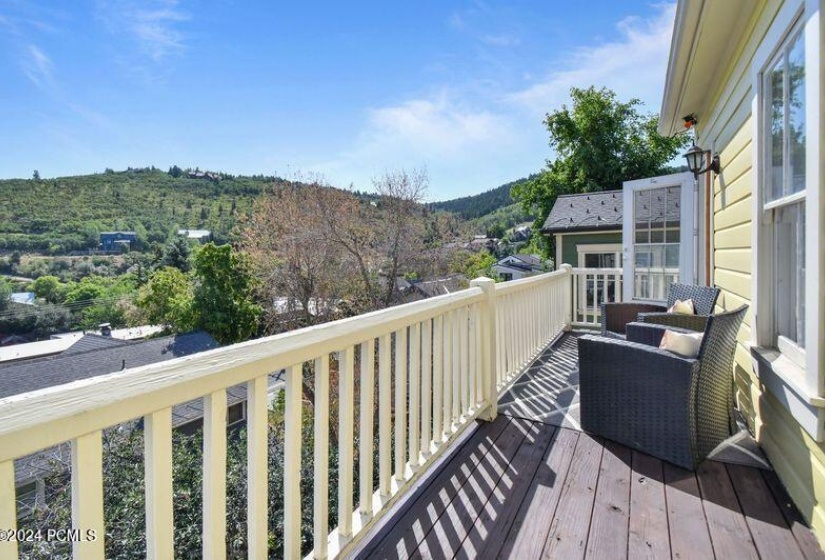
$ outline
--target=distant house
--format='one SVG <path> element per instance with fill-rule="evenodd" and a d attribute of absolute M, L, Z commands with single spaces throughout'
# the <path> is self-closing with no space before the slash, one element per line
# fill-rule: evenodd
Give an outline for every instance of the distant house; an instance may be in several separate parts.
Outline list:
<path fill-rule="evenodd" d="M 116 252 L 133 249 L 137 241 L 137 234 L 133 231 L 115 231 L 111 232 L 101 232 L 100 237 L 100 249 L 104 252 Z"/>
<path fill-rule="evenodd" d="M 516 280 L 527 277 L 547 271 L 549 267 L 547 262 L 537 255 L 510 255 L 498 261 L 492 268 L 504 281 Z"/>
<path fill-rule="evenodd" d="M 558 196 L 556 201 L 540 232 L 555 239 L 555 262 L 557 267 L 564 262 L 576 267 L 589 268 L 618 268 L 622 266 L 622 231 L 623 199 L 621 190 L 606 191 Z"/>
<path fill-rule="evenodd" d="M 0 366 L 0 399 L 84 379 L 181 357 L 216 348 L 220 345 L 204 331 L 134 342 L 93 334 L 84 335 L 58 356 L 30 360 Z M 15 477 L 19 503 L 18 515 L 25 516 L 38 504 L 42 504 L 46 494 L 42 477 L 52 471 L 54 461 L 68 462 L 70 449 L 66 443 L 19 459 L 15 461 Z M 174 429 L 190 433 L 202 427 L 203 409 L 202 398 L 172 407 L 172 424 Z M 227 425 L 233 425 L 246 421 L 246 385 L 231 387 L 227 392 Z M 270 387 L 274 389 L 280 382 L 278 375 L 273 373 L 270 377 Z M 140 427 L 139 421 L 130 425 Z"/>
<path fill-rule="evenodd" d="M 499 241 L 497 238 L 489 238 L 485 235 L 475 235 L 473 239 L 464 245 L 464 248 L 474 251 L 488 250 L 493 251 L 496 247 Z"/>
<path fill-rule="evenodd" d="M 12 293 L 10 296 L 10 301 L 14 303 L 30 305 L 33 305 L 35 301 L 35 296 L 34 292 L 21 292 L 17 293 Z"/>
<path fill-rule="evenodd" d="M 402 277 L 397 278 L 396 285 L 402 301 L 406 303 L 452 293 L 466 288 L 468 282 L 466 277 L 461 274 L 455 274 L 446 277 L 425 281 L 407 280 Z"/>
<path fill-rule="evenodd" d="M 191 240 L 197 240 L 199 243 L 204 244 L 210 242 L 212 239 L 212 235 L 210 230 L 194 229 L 179 229 L 176 235 L 185 237 Z"/>

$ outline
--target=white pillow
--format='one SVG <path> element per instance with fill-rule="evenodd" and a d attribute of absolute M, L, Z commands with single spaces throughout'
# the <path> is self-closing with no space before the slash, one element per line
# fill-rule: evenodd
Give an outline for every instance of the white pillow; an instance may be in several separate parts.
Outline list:
<path fill-rule="evenodd" d="M 669 330 L 665 330 L 664 335 L 658 348 L 689 358 L 695 358 L 698 354 L 704 333 L 681 333 Z"/>
<path fill-rule="evenodd" d="M 669 313 L 681 314 L 694 315 L 695 311 L 694 303 L 692 299 L 690 299 L 683 301 L 677 299 L 673 305 L 666 311 Z"/>

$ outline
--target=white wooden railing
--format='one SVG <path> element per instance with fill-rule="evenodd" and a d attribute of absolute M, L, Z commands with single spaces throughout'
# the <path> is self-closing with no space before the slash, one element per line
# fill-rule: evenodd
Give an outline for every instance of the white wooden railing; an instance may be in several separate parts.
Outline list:
<path fill-rule="evenodd" d="M 623 276 L 622 268 L 572 268 L 574 288 L 572 298 L 572 323 L 573 327 L 600 328 L 601 322 L 601 314 L 600 307 L 601 303 L 622 302 Z"/>
<path fill-rule="evenodd" d="M 571 322 L 573 269 L 564 264 L 558 272 L 501 284 L 485 279 L 474 280 L 468 290 L 182 358 L 0 400 L 0 529 L 16 529 L 14 460 L 62 442 L 71 441 L 72 528 L 95 531 L 99 539 L 73 543 L 74 559 L 104 559 L 102 430 L 136 418 L 144 418 L 147 558 L 173 558 L 172 449 L 171 407 L 195 398 L 204 397 L 203 512 L 203 557 L 224 559 L 226 531 L 226 388 L 247 384 L 248 558 L 268 557 L 268 461 L 267 374 L 285 368 L 284 547 L 287 559 L 301 556 L 301 502 L 300 488 L 303 415 L 314 414 L 314 558 L 330 558 L 347 551 L 475 418 L 494 419 L 499 394 L 513 377 Z M 338 368 L 338 528 L 327 527 L 329 495 L 329 419 L 331 354 Z M 304 407 L 302 399 L 303 364 L 313 364 L 315 407 Z M 0 541 L 0 558 L 17 558 L 16 542 Z M 374 414 L 377 409 L 378 465 L 373 465 Z M 354 440 L 359 441 L 359 473 L 354 470 Z M 359 434 L 355 437 L 355 399 L 359 399 Z M 355 476 L 360 483 L 356 505 L 353 498 Z M 378 468 L 378 488 L 373 488 L 373 475 Z"/>

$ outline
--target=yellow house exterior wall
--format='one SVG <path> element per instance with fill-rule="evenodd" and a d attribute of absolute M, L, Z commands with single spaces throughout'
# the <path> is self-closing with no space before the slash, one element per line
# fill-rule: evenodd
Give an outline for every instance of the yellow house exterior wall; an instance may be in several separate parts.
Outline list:
<path fill-rule="evenodd" d="M 753 160 L 756 147 L 753 142 L 754 123 L 751 108 L 753 97 L 752 58 L 780 7 L 781 2 L 768 2 L 756 10 L 747 35 L 738 49 L 738 57 L 732 60 L 719 89 L 710 115 L 705 116 L 697 133 L 703 145 L 711 145 L 720 156 L 722 171 L 713 181 L 712 227 L 713 231 L 713 282 L 722 290 L 717 311 L 734 309 L 743 304 L 751 304 L 755 291 L 751 276 L 756 260 L 752 250 L 754 187 Z M 736 398 L 740 409 L 797 506 L 812 526 L 821 544 L 825 543 L 825 445 L 816 443 L 799 425 L 782 404 L 759 383 L 750 354 L 751 330 L 755 324 L 752 305 L 739 332 L 735 358 L 735 376 Z"/>

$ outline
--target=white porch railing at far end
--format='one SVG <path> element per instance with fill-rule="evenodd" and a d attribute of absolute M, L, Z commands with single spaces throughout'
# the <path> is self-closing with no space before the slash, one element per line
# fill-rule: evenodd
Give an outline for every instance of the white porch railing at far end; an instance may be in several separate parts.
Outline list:
<path fill-rule="evenodd" d="M 284 518 L 284 557 L 300 558 L 302 506 L 301 486 L 302 428 L 306 414 L 313 415 L 313 558 L 331 558 L 346 553 L 393 502 L 397 501 L 475 418 L 494 419 L 500 390 L 554 338 L 571 325 L 572 295 L 572 267 L 563 264 L 560 271 L 498 285 L 487 278 L 474 279 L 466 290 L 384 310 L 21 395 L 0 400 L 0 528 L 14 530 L 17 525 L 14 460 L 66 441 L 71 442 L 72 528 L 95 531 L 99 538 L 72 543 L 74 559 L 102 560 L 105 554 L 102 465 L 102 430 L 142 417 L 144 433 L 147 558 L 173 558 L 172 449 L 171 407 L 198 398 L 204 398 L 203 511 L 203 557 L 224 558 L 226 537 L 226 433 L 227 389 L 243 383 L 247 389 L 247 542 L 250 558 L 268 558 L 268 373 L 285 369 Z M 327 527 L 330 488 L 328 467 L 330 391 L 338 391 L 338 528 Z M 315 407 L 304 407 L 302 386 L 304 371 L 313 371 Z M 17 542 L 0 541 L 0 558 L 18 558 Z M 338 369 L 338 387 L 330 387 L 330 361 Z M 356 440 L 359 470 L 355 469 Z"/>
<path fill-rule="evenodd" d="M 572 327 L 595 329 L 601 328 L 601 303 L 623 302 L 623 270 L 619 268 L 572 268 L 574 287 L 572 297 Z"/>

